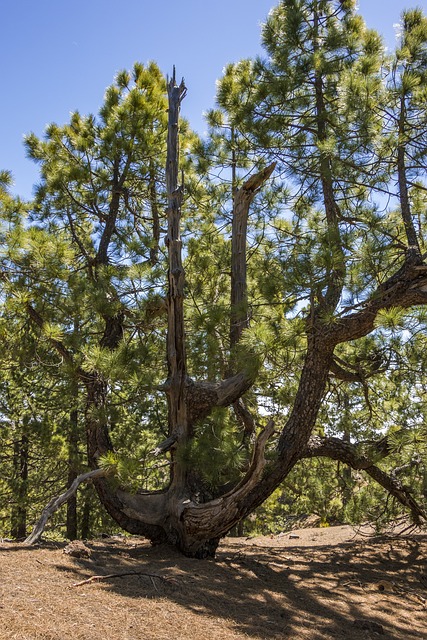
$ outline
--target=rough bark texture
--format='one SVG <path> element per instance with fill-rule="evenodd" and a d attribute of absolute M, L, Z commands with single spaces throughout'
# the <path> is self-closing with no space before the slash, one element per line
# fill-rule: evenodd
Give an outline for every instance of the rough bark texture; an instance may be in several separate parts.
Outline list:
<path fill-rule="evenodd" d="M 400 102 L 400 109 L 398 125 L 397 167 L 399 192 L 400 208 L 403 221 L 409 249 L 418 255 L 421 254 L 416 231 L 412 218 L 410 201 L 408 189 L 406 163 L 406 110 L 405 99 L 402 95 Z"/>
<path fill-rule="evenodd" d="M 277 163 L 273 163 L 247 180 L 234 194 L 232 229 L 232 254 L 231 277 L 231 301 L 230 324 L 230 343 L 231 347 L 235 346 L 238 342 L 244 329 L 249 326 L 247 288 L 247 260 L 246 253 L 248 217 L 250 204 L 259 190 L 269 178 L 274 170 Z"/>
<path fill-rule="evenodd" d="M 273 163 L 247 180 L 239 189 L 235 188 L 236 179 L 235 170 L 235 159 L 233 154 L 233 206 L 231 252 L 231 285 L 230 308 L 230 354 L 229 374 L 233 373 L 233 352 L 241 337 L 244 329 L 249 327 L 249 316 L 247 282 L 247 229 L 250 206 L 255 196 L 274 171 L 276 163 Z M 241 393 L 233 403 L 233 408 L 237 419 L 243 428 L 243 441 L 246 445 L 248 440 L 255 431 L 256 427 L 254 419 L 247 407 Z M 247 374 L 248 388 L 252 385 L 252 376 Z"/>
<path fill-rule="evenodd" d="M 175 71 L 168 85 L 169 107 L 166 177 L 168 204 L 168 235 L 166 241 L 169 259 L 167 306 L 168 316 L 167 350 L 168 378 L 165 386 L 168 399 L 169 421 L 169 436 L 174 435 L 179 446 L 185 446 L 191 433 L 191 424 L 188 418 L 186 395 L 187 372 L 184 317 L 184 280 L 185 276 L 182 260 L 182 242 L 180 236 L 181 207 L 183 194 L 183 186 L 178 184 L 179 160 L 179 116 L 181 102 L 187 92 L 183 79 L 179 86 L 175 83 Z M 185 492 L 185 470 L 176 462 L 173 469 L 173 482 L 175 490 Z"/>

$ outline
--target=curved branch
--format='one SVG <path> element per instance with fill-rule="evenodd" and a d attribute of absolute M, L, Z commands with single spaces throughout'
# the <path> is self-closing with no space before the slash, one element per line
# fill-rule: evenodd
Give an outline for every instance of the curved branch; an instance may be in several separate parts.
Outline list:
<path fill-rule="evenodd" d="M 253 384 L 253 377 L 244 371 L 219 382 L 200 381 L 188 380 L 187 385 L 187 403 L 189 420 L 193 423 L 206 417 L 214 407 L 226 407 L 231 405 L 237 401 Z"/>
<path fill-rule="evenodd" d="M 341 366 L 342 360 L 335 355 L 330 366 L 330 370 L 333 375 L 339 380 L 345 382 L 364 382 L 364 376 L 359 372 L 355 370 L 351 371 L 343 366 Z M 345 366 L 350 366 L 347 362 Z"/>
<path fill-rule="evenodd" d="M 403 485 L 401 481 L 397 478 L 387 474 L 376 466 L 372 465 L 366 469 L 366 473 L 367 473 L 382 486 L 404 506 L 410 510 L 414 523 L 421 525 L 422 521 L 427 522 L 427 515 L 423 508 L 419 505 L 407 487 Z"/>
<path fill-rule="evenodd" d="M 249 327 L 247 289 L 247 258 L 246 254 L 247 236 L 247 225 L 250 205 L 255 196 L 274 171 L 276 163 L 272 164 L 249 178 L 233 195 L 232 243 L 231 260 L 231 303 L 230 326 L 230 348 L 234 347 L 239 341 L 244 329 Z"/>
<path fill-rule="evenodd" d="M 368 455 L 360 451 L 358 446 L 335 437 L 328 438 L 321 438 L 313 435 L 300 458 L 327 457 L 342 462 L 354 469 L 364 471 L 382 486 L 404 506 L 410 510 L 413 519 L 416 524 L 420 524 L 422 520 L 427 521 L 427 515 L 423 508 L 419 505 L 412 495 L 409 489 L 402 484 L 399 479 L 386 473 L 374 464 L 372 458 Z M 375 456 L 376 460 L 386 457 L 390 452 L 388 446 L 385 446 L 383 438 L 374 447 Z"/>
<path fill-rule="evenodd" d="M 274 432 L 274 422 L 270 420 L 264 430 L 259 434 L 254 447 L 251 464 L 244 477 L 235 488 L 220 497 L 206 503 L 200 504 L 189 503 L 185 504 L 181 518 L 184 524 L 186 534 L 195 539 L 209 529 L 210 536 L 219 538 L 230 530 L 240 519 L 240 505 L 259 482 L 263 474 L 266 463 L 264 453 L 268 440 Z"/>
<path fill-rule="evenodd" d="M 102 469 L 97 469 L 85 473 L 78 476 L 64 493 L 51 499 L 47 506 L 43 510 L 42 515 L 36 523 L 31 533 L 24 542 L 24 544 L 29 545 L 35 544 L 40 538 L 50 517 L 70 498 L 75 495 L 80 484 L 84 482 L 88 482 L 95 478 L 105 477 L 107 474 L 106 470 Z"/>
<path fill-rule="evenodd" d="M 325 333 L 329 333 L 329 339 L 335 345 L 360 338 L 374 330 L 376 317 L 381 310 L 399 307 L 404 309 L 414 306 L 427 304 L 427 265 L 407 259 L 402 267 L 373 293 L 369 300 L 364 303 L 361 310 L 338 319 L 335 324 L 330 324 Z"/>

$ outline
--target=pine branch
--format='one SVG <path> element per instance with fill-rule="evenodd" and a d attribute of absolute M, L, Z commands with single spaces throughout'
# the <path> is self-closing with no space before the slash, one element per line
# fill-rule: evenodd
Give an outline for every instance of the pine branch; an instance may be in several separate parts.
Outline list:
<path fill-rule="evenodd" d="M 72 352 L 60 341 L 53 338 L 48 338 L 50 343 L 67 364 L 74 366 L 74 358 Z M 44 328 L 46 324 L 43 318 L 39 313 L 31 304 L 27 303 L 26 306 L 27 311 L 30 318 L 40 329 Z M 85 378 L 87 374 L 79 367 L 76 370 L 80 377 Z"/>
<path fill-rule="evenodd" d="M 383 471 L 373 463 L 372 456 L 360 452 L 360 448 L 355 444 L 336 438 L 321 438 L 314 435 L 309 441 L 307 447 L 299 458 L 325 457 L 342 462 L 354 469 L 364 471 L 382 486 L 404 506 L 410 510 L 413 519 L 416 524 L 420 524 L 422 520 L 427 521 L 427 515 L 423 508 L 419 505 L 408 488 L 403 485 L 398 478 L 388 474 Z M 384 446 L 383 439 L 378 443 L 378 448 L 372 447 L 371 454 L 376 453 L 375 457 L 377 461 L 379 456 L 384 459 L 390 452 L 389 447 Z"/>
<path fill-rule="evenodd" d="M 427 305 L 427 265 L 412 261 L 410 255 L 402 267 L 384 283 L 380 285 L 367 301 L 363 304 L 363 308 L 359 311 L 340 318 L 333 324 L 329 324 L 326 330 L 332 343 L 337 344 L 357 339 L 367 335 L 374 330 L 376 317 L 380 311 L 396 307 L 404 309 L 419 305 Z"/>

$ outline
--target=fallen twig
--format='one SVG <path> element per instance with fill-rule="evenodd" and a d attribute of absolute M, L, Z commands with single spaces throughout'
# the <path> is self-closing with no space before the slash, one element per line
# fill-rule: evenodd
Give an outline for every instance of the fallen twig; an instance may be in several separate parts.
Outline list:
<path fill-rule="evenodd" d="M 87 584 L 91 583 L 104 581 L 110 579 L 119 577 L 134 576 L 144 576 L 149 577 L 152 582 L 153 586 L 155 586 L 153 578 L 157 578 L 164 582 L 169 582 L 174 581 L 174 578 L 162 576 L 158 574 L 149 573 L 140 571 L 128 571 L 126 572 L 114 573 L 103 575 L 96 575 L 89 578 L 73 584 L 70 588 L 78 587 Z"/>

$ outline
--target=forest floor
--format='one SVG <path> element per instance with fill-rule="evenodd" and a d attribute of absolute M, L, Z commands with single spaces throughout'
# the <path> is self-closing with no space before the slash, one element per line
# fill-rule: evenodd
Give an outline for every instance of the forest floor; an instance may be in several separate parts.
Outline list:
<path fill-rule="evenodd" d="M 427 534 L 419 532 L 399 537 L 372 537 L 347 526 L 319 529 L 302 529 L 270 537 L 224 539 L 215 560 L 196 560 L 183 557 L 168 547 L 152 547 L 145 539 L 117 536 L 85 542 L 90 557 L 75 558 L 64 553 L 65 544 L 47 543 L 34 547 L 0 541 L 0 640 L 223 640 L 322 639 L 363 640 L 376 639 L 427 640 Z M 80 584 L 93 576 L 105 577 Z"/>

